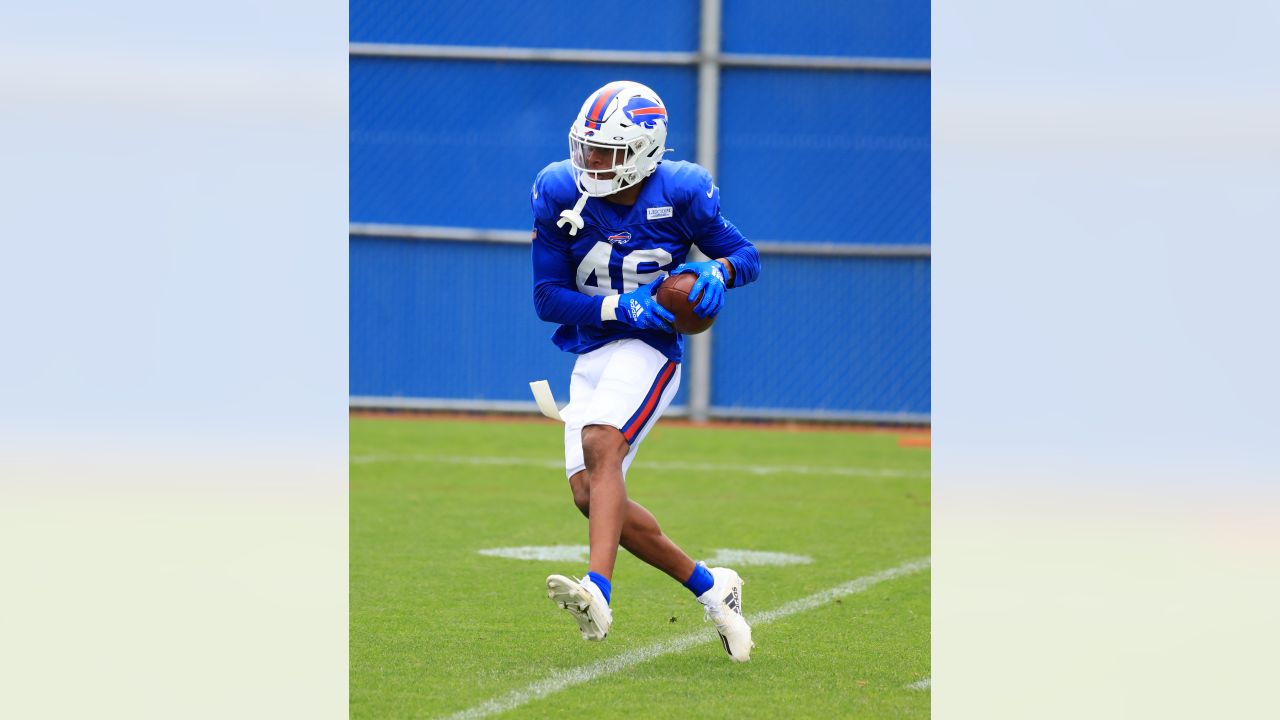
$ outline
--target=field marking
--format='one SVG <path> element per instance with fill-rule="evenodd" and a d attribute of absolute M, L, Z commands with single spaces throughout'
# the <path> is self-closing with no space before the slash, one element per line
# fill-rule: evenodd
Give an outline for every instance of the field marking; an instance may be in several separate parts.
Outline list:
<path fill-rule="evenodd" d="M 549 677 L 517 690 L 512 691 L 481 704 L 449 716 L 444 720 L 473 720 L 508 711 L 574 686 L 582 684 L 602 676 L 614 673 L 665 655 L 681 652 L 697 645 L 707 643 L 717 639 L 714 633 L 697 632 L 630 651 L 592 664 L 554 673 Z M 842 597 L 862 592 L 881 582 L 916 573 L 930 567 L 931 559 L 926 557 L 844 583 L 834 587 L 785 604 L 772 610 L 748 615 L 747 619 L 753 628 L 779 620 L 794 614 L 814 609 Z"/>
<path fill-rule="evenodd" d="M 893 478 L 930 478 L 930 472 L 838 466 L 816 466 L 800 465 L 764 466 L 712 463 L 696 463 L 677 461 L 636 461 L 632 467 L 657 470 L 680 470 L 742 473 L 754 475 L 790 474 Z M 349 462 L 356 465 L 398 462 L 405 462 L 492 466 L 525 466 L 549 469 L 564 469 L 564 462 L 557 460 L 545 460 L 534 458 L 444 455 L 416 455 L 374 454 L 350 456 Z"/>
<path fill-rule="evenodd" d="M 727 548 L 717 548 L 711 557 L 703 561 L 709 566 L 778 566 L 804 564 L 811 564 L 815 561 L 809 556 L 795 554 Z"/>
<path fill-rule="evenodd" d="M 568 562 L 586 562 L 589 556 L 589 545 L 556 545 L 554 546 L 531 546 L 488 548 L 477 551 L 481 555 L 511 559 L 524 560 Z"/>
<path fill-rule="evenodd" d="M 571 562 L 587 562 L 589 554 L 589 545 L 554 545 L 552 546 L 528 546 L 489 548 L 476 551 L 481 555 L 520 560 Z M 807 556 L 784 553 L 727 548 L 716 548 L 713 555 L 704 560 L 709 566 L 743 566 L 812 564 L 813 559 Z"/>
<path fill-rule="evenodd" d="M 929 690 L 931 689 L 931 677 L 926 677 L 918 681 L 909 684 L 905 686 L 906 689 L 922 691 Z"/>

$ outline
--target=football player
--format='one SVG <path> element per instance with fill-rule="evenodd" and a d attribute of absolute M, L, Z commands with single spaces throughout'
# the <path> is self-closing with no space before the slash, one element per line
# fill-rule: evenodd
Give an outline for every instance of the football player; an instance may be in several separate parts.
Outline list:
<path fill-rule="evenodd" d="M 547 578 L 548 596 L 573 616 L 586 640 L 604 640 L 611 626 L 610 598 L 618 545 L 683 584 L 703 604 L 732 660 L 747 661 L 752 648 L 751 630 L 742 615 L 742 579 L 734 570 L 697 564 L 664 533 L 652 513 L 628 497 L 624 479 L 641 443 L 675 396 L 680 383 L 684 338 L 674 330 L 672 315 L 653 295 L 667 273 L 698 275 L 688 297 L 699 299 L 693 311 L 703 318 L 719 313 L 726 289 L 741 287 L 757 279 L 760 267 L 757 250 L 720 212 L 719 191 L 706 168 L 685 161 L 663 161 L 668 123 L 667 108 L 654 90 L 635 82 L 617 80 L 589 95 L 569 130 L 569 159 L 547 165 L 536 177 L 531 196 L 535 225 L 532 251 L 535 309 L 542 320 L 561 324 L 552 337 L 558 348 L 578 355 L 571 379 L 570 402 L 564 410 L 566 471 L 575 504 L 589 520 L 590 565 L 582 581 L 555 574 Z M 685 262 L 691 247 L 696 245 L 712 261 Z"/>

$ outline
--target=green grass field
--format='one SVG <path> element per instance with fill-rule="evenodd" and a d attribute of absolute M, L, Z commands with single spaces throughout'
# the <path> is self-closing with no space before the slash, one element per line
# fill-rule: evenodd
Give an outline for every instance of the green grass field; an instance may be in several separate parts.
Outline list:
<path fill-rule="evenodd" d="M 613 581 L 614 627 L 605 643 L 583 642 L 573 620 L 545 597 L 547 574 L 585 574 L 586 562 L 518 560 L 480 555 L 481 548 L 587 544 L 587 522 L 573 506 L 561 464 L 563 429 L 552 421 L 504 422 L 351 418 L 350 448 L 350 705 L 352 718 L 431 718 L 457 714 L 505 697 L 508 709 L 498 717 L 731 718 L 929 717 L 930 692 L 909 686 L 930 677 L 930 574 L 927 568 L 879 582 L 864 590 L 755 626 L 752 662 L 731 663 L 691 593 L 622 550 Z M 695 558 L 709 557 L 720 547 L 811 556 L 812 565 L 736 566 L 745 581 L 743 604 L 748 617 L 914 560 L 927 559 L 930 552 L 930 450 L 900 447 L 894 434 L 696 428 L 658 425 L 645 442 L 628 475 L 628 495 L 654 512 L 669 535 Z M 702 642 L 640 662 L 646 650 L 697 633 Z M 589 668 L 622 668 L 573 685 Z M 539 698 L 532 688 L 542 680 L 552 691 Z"/>

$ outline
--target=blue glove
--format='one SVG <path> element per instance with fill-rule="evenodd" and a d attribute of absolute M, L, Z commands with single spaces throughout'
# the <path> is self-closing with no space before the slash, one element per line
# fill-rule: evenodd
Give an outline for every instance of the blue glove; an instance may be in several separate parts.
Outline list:
<path fill-rule="evenodd" d="M 674 334 L 674 316 L 665 308 L 659 304 L 653 294 L 665 278 L 660 277 L 647 285 L 642 286 L 632 291 L 616 296 L 617 300 L 615 311 L 617 320 L 642 330 L 659 330 Z M 605 298 L 608 303 L 613 298 Z"/>
<path fill-rule="evenodd" d="M 723 306 L 723 298 L 726 287 L 723 273 L 724 269 L 722 263 L 714 261 L 682 263 L 672 271 L 672 275 L 684 273 L 696 273 L 698 277 L 689 293 L 689 298 L 697 298 L 701 291 L 702 296 L 693 311 L 700 317 L 715 317 Z"/>

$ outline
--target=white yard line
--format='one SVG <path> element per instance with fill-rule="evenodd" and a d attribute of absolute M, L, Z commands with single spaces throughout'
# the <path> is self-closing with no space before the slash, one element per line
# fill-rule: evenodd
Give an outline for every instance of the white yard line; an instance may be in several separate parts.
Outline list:
<path fill-rule="evenodd" d="M 926 690 L 930 690 L 931 686 L 931 677 L 925 677 L 925 678 L 907 685 L 906 684 L 906 689 L 923 691 Z"/>
<path fill-rule="evenodd" d="M 555 673 L 550 677 L 492 699 L 486 702 L 450 716 L 445 720 L 470 720 L 505 712 L 571 687 L 585 683 L 602 676 L 614 673 L 665 655 L 681 652 L 697 645 L 716 640 L 714 633 L 698 632 L 633 650 L 593 664 Z M 842 597 L 862 592 L 881 582 L 916 573 L 930 567 L 930 558 L 924 558 L 905 563 L 896 567 L 856 579 L 764 612 L 748 615 L 747 620 L 755 628 L 798 613 L 814 609 Z"/>
<path fill-rule="evenodd" d="M 519 560 L 570 562 L 587 562 L 589 558 L 589 545 L 554 545 L 552 546 L 528 546 L 489 548 L 477 550 L 480 555 Z M 814 559 L 808 556 L 785 553 L 726 548 L 716 548 L 712 555 L 705 558 L 705 563 L 709 566 L 728 566 L 732 567 L 769 565 L 774 566 L 804 564 L 812 564 Z"/>
<path fill-rule="evenodd" d="M 895 478 L 929 478 L 930 472 L 839 466 L 818 466 L 800 465 L 766 466 L 715 463 L 696 463 L 676 461 L 636 461 L 632 467 L 657 470 L 675 470 L 729 472 L 756 475 L 788 474 Z M 564 463 L 558 460 L 548 460 L 532 458 L 476 456 L 432 455 L 405 455 L 386 454 L 382 455 L 352 455 L 349 462 L 356 465 L 399 462 L 471 465 L 524 466 L 552 469 L 563 469 Z"/>

